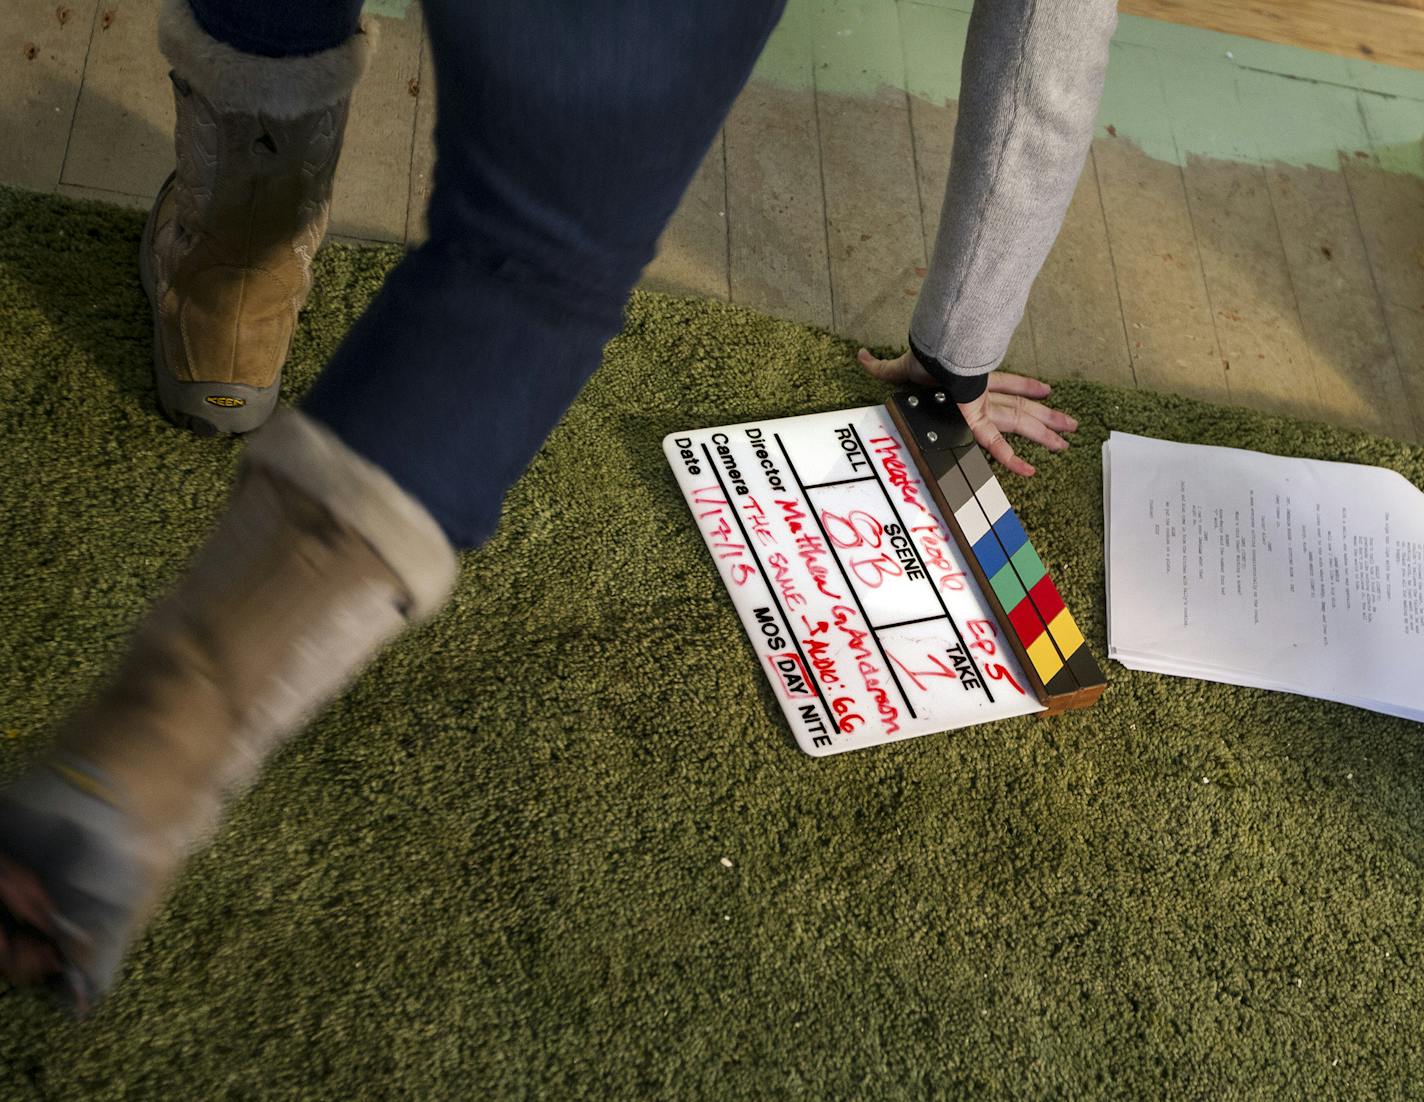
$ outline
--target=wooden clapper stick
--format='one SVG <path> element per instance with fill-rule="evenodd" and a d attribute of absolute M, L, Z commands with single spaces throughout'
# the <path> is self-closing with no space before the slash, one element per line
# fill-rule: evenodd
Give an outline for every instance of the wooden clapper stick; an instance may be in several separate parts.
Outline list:
<path fill-rule="evenodd" d="M 1107 682 L 1083 637 L 957 407 L 942 390 L 926 389 L 897 393 L 886 405 L 979 585 L 1026 674 L 1047 715 L 1092 705 L 1101 695 Z"/>

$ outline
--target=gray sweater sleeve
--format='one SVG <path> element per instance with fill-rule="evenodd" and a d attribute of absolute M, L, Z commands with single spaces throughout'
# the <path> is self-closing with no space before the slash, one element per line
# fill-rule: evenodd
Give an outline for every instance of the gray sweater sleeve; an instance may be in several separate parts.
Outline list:
<path fill-rule="evenodd" d="M 917 359 L 962 403 L 984 392 L 989 372 L 999 365 L 1022 315 L 1033 283 L 1061 227 L 1092 138 L 1116 16 L 1115 0 L 977 0 L 971 17 L 963 62 L 958 119 L 950 170 L 932 262 L 912 318 L 909 340 Z"/>

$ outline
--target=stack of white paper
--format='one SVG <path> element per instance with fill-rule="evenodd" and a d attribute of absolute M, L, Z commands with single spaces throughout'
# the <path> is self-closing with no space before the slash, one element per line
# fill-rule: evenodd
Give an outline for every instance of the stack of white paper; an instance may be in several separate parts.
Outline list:
<path fill-rule="evenodd" d="M 1103 447 L 1109 655 L 1127 667 L 1321 697 L 1411 719 L 1424 720 L 1424 494 L 1396 472 L 1369 466 L 1282 457 L 1230 448 L 1180 444 L 1113 432 Z"/>

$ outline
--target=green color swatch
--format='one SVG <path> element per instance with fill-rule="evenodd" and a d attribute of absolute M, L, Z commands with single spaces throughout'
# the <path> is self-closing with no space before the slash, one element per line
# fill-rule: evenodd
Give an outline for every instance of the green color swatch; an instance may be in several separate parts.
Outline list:
<path fill-rule="evenodd" d="M 1020 582 L 1011 563 L 1007 562 L 990 578 L 990 584 L 999 600 L 1002 607 L 1006 613 L 1013 609 L 1026 595 L 1025 588 Z"/>
<path fill-rule="evenodd" d="M 1030 589 L 1043 577 L 1046 572 L 1044 565 L 1031 544 L 1026 542 L 1011 556 L 1010 560 L 1023 587 Z"/>

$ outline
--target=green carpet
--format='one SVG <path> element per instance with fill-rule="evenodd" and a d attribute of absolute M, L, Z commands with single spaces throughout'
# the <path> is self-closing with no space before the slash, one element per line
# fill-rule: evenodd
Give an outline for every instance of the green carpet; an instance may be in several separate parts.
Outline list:
<path fill-rule="evenodd" d="M 818 761 L 796 750 L 659 450 L 667 431 L 883 401 L 840 339 L 719 304 L 638 295 L 602 369 L 510 497 L 498 538 L 467 560 L 455 600 L 442 616 L 394 647 L 273 764 L 189 873 L 131 959 L 126 978 L 90 1021 L 76 1026 L 35 995 L 0 988 L 0 1099 L 924 1098 L 1399 1097 L 1421 1089 L 1424 1003 L 1424 743 L 1419 726 L 1307 699 L 1127 672 L 1112 664 L 1106 698 L 1088 713 L 1004 723 Z M 240 445 L 181 434 L 153 414 L 148 310 L 134 273 L 138 215 L 0 190 L 0 777 L 13 775 L 116 657 L 140 613 L 176 576 L 218 507 Z M 1042 473 L 1009 493 L 1098 655 L 1105 654 L 1099 445 L 1109 429 L 1389 466 L 1424 484 L 1424 448 L 1167 397 L 1064 382 L 1055 399 L 1082 422 L 1075 449 L 1057 460 L 1027 448 Z M 302 391 L 398 254 L 329 248 L 288 374 L 292 396 Z"/>

